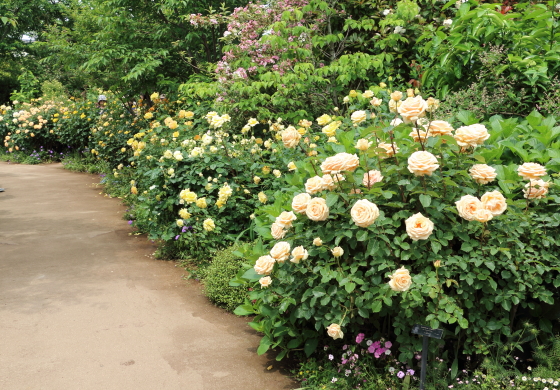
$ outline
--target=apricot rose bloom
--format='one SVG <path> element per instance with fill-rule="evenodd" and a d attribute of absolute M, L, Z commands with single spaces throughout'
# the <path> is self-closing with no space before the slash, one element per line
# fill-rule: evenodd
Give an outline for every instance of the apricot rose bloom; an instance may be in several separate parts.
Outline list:
<path fill-rule="evenodd" d="M 525 185 L 524 194 L 525 199 L 540 199 L 545 197 L 548 193 L 549 183 L 542 180 L 531 179 L 530 182 Z"/>
<path fill-rule="evenodd" d="M 470 221 L 475 220 L 475 214 L 478 209 L 484 208 L 481 201 L 477 198 L 471 195 L 464 195 L 460 200 L 456 202 L 456 206 L 460 216 L 464 219 Z"/>
<path fill-rule="evenodd" d="M 530 163 L 525 163 L 518 167 L 518 174 L 525 179 L 534 180 L 539 179 L 543 176 L 546 175 L 546 171 L 545 167 L 537 163 L 533 163 L 529 162 Z"/>
<path fill-rule="evenodd" d="M 286 231 L 283 226 L 276 222 L 271 225 L 271 234 L 274 239 L 277 240 L 284 238 Z"/>
<path fill-rule="evenodd" d="M 380 156 L 380 158 L 384 158 L 393 157 L 399 150 L 399 149 L 395 143 L 391 144 L 387 144 L 382 142 L 378 144 L 378 148 L 381 148 L 385 150 L 385 154 L 384 156 Z"/>
<path fill-rule="evenodd" d="M 403 96 L 403 93 L 400 91 L 396 91 L 392 93 L 391 92 L 390 96 L 392 100 L 397 101 L 401 100 Z"/>
<path fill-rule="evenodd" d="M 338 173 L 342 171 L 346 171 L 353 172 L 359 165 L 359 157 L 355 154 L 351 154 L 343 152 L 327 158 L 325 160 L 321 165 L 321 169 L 324 174 L 334 173 Z"/>
<path fill-rule="evenodd" d="M 314 237 L 313 244 L 315 246 L 322 246 L 323 243 L 320 237 L 316 237 L 315 239 Z"/>
<path fill-rule="evenodd" d="M 405 123 L 410 123 L 416 121 L 420 118 L 424 116 L 427 108 L 427 104 L 425 100 L 419 95 L 415 97 L 409 97 L 405 100 L 402 103 L 397 109 L 398 112 L 402 117 Z"/>
<path fill-rule="evenodd" d="M 284 211 L 276 218 L 275 222 L 285 228 L 288 228 L 292 226 L 292 222 L 296 220 L 297 218 L 293 212 Z"/>
<path fill-rule="evenodd" d="M 322 221 L 326 220 L 329 216 L 329 209 L 326 203 L 325 199 L 316 197 L 316 198 L 311 199 L 308 203 L 306 210 L 306 214 L 308 218 L 314 221 Z"/>
<path fill-rule="evenodd" d="M 429 152 L 423 151 L 418 151 L 413 153 L 408 159 L 408 170 L 412 173 L 417 176 L 424 176 L 426 175 L 430 176 L 434 171 L 438 169 L 439 165 L 437 159 L 434 155 Z"/>
<path fill-rule="evenodd" d="M 294 197 L 292 201 L 292 208 L 295 212 L 300 214 L 304 214 L 306 210 L 308 204 L 311 199 L 311 196 L 307 193 L 302 193 L 295 196 Z"/>
<path fill-rule="evenodd" d="M 496 190 L 494 191 L 485 193 L 481 198 L 481 201 L 484 209 L 490 211 L 493 216 L 501 215 L 507 208 L 506 198 L 498 191 Z"/>
<path fill-rule="evenodd" d="M 424 126 L 429 132 L 430 136 L 443 135 L 450 135 L 454 129 L 453 128 L 448 122 L 440 120 L 433 120 L 435 121 L 431 121 L 428 125 Z"/>
<path fill-rule="evenodd" d="M 490 136 L 485 126 L 481 124 L 474 124 L 472 125 L 459 127 L 455 132 L 454 138 L 459 146 L 466 147 L 476 147 L 483 144 Z"/>
<path fill-rule="evenodd" d="M 357 150 L 366 151 L 374 143 L 366 139 L 362 138 L 357 141 L 355 146 Z"/>
<path fill-rule="evenodd" d="M 363 122 L 366 120 L 367 116 L 366 112 L 362 110 L 358 111 L 356 111 L 351 115 L 351 119 L 354 124 L 358 124 Z"/>
<path fill-rule="evenodd" d="M 351 216 L 353 221 L 357 226 L 362 227 L 367 227 L 373 224 L 379 216 L 379 210 L 377 206 L 373 203 L 366 199 L 361 199 L 356 202 L 353 206 L 351 210 Z"/>
<path fill-rule="evenodd" d="M 338 339 L 342 339 L 344 336 L 344 334 L 341 329 L 340 325 L 333 323 L 328 327 L 327 326 L 327 331 L 328 335 L 334 339 L 334 340 Z"/>
<path fill-rule="evenodd" d="M 325 189 L 323 178 L 322 178 L 318 176 L 314 176 L 314 177 L 308 179 L 305 184 L 305 188 L 307 193 L 312 195 Z"/>
<path fill-rule="evenodd" d="M 432 233 L 434 228 L 434 224 L 429 218 L 425 217 L 420 213 L 417 213 L 408 218 L 405 222 L 406 226 L 406 231 L 409 236 L 413 241 L 424 240 L 428 239 Z"/>
<path fill-rule="evenodd" d="M 344 249 L 338 246 L 334 248 L 330 251 L 332 252 L 333 256 L 337 258 L 342 256 L 344 253 Z"/>
<path fill-rule="evenodd" d="M 282 131 L 282 141 L 285 147 L 288 148 L 295 148 L 298 144 L 301 138 L 301 134 L 292 126 L 289 126 L 289 127 Z"/>
<path fill-rule="evenodd" d="M 371 170 L 367 172 L 365 172 L 363 177 L 362 184 L 367 187 L 370 188 L 376 183 L 380 182 L 384 178 L 383 177 L 380 171 L 376 170 Z"/>
<path fill-rule="evenodd" d="M 302 246 L 298 246 L 292 250 L 292 259 L 290 259 L 290 262 L 295 263 L 297 263 L 296 264 L 300 262 L 300 260 L 306 260 L 308 257 L 308 251 Z"/>
<path fill-rule="evenodd" d="M 261 286 L 261 288 L 265 288 L 269 287 L 272 283 L 272 280 L 270 276 L 266 276 L 259 279 L 259 282 Z"/>
<path fill-rule="evenodd" d="M 392 278 L 389 282 L 390 288 L 394 291 L 402 292 L 406 291 L 411 287 L 412 283 L 411 277 L 409 271 L 403 266 L 388 277 Z"/>
<path fill-rule="evenodd" d="M 492 219 L 493 217 L 492 213 L 488 210 L 484 208 L 482 208 L 475 211 L 474 215 L 474 219 L 479 222 L 485 223 Z"/>
<path fill-rule="evenodd" d="M 276 260 L 278 262 L 283 262 L 289 258 L 290 252 L 290 244 L 287 242 L 282 242 L 284 241 L 280 242 L 279 242 L 274 245 L 270 252 L 270 256 Z"/>
<path fill-rule="evenodd" d="M 497 175 L 496 170 L 492 167 L 485 164 L 474 164 L 469 171 L 470 176 L 479 184 L 486 184 L 493 181 Z"/>
<path fill-rule="evenodd" d="M 416 142 L 425 142 L 427 138 L 432 135 L 430 133 L 425 131 L 418 128 L 413 128 L 409 135 Z"/>
<path fill-rule="evenodd" d="M 254 268 L 255 272 L 260 275 L 268 275 L 272 272 L 275 262 L 276 262 L 274 258 L 268 255 L 265 255 L 265 256 L 258 257 L 260 258 L 256 261 Z"/>

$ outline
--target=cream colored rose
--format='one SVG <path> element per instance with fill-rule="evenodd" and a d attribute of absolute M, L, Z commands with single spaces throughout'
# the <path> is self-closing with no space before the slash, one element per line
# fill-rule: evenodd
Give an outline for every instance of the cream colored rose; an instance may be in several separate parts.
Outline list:
<path fill-rule="evenodd" d="M 288 228 L 292 226 L 292 222 L 296 220 L 297 218 L 293 212 L 284 211 L 276 218 L 275 222 L 285 228 Z"/>
<path fill-rule="evenodd" d="M 387 144 L 382 142 L 378 144 L 378 148 L 380 148 L 384 149 L 384 153 L 380 156 L 380 158 L 384 158 L 393 157 L 397 152 L 398 154 L 399 149 L 395 143 L 391 144 Z"/>
<path fill-rule="evenodd" d="M 413 128 L 410 134 L 408 135 L 416 142 L 420 142 L 424 143 L 429 136 L 431 136 L 432 135 L 425 131 L 418 128 Z"/>
<path fill-rule="evenodd" d="M 383 177 L 380 171 L 376 170 L 371 170 L 368 172 L 364 173 L 363 179 L 362 182 L 363 185 L 369 188 L 375 184 L 376 183 L 380 182 L 384 178 Z"/>
<path fill-rule="evenodd" d="M 314 221 L 322 221 L 326 220 L 329 216 L 329 209 L 326 203 L 325 199 L 316 197 L 310 200 L 307 206 L 306 210 L 306 214 L 308 218 Z"/>
<path fill-rule="evenodd" d="M 438 169 L 439 165 L 436 157 L 432 154 L 428 152 L 424 151 L 418 151 L 413 153 L 408 159 L 408 170 L 417 176 L 423 176 L 427 175 L 430 176 L 434 171 Z"/>
<path fill-rule="evenodd" d="M 459 146 L 466 147 L 475 147 L 483 144 L 485 140 L 489 139 L 489 134 L 485 126 L 480 124 L 473 124 L 475 125 L 465 126 L 459 127 L 455 132 L 454 138 Z"/>
<path fill-rule="evenodd" d="M 333 137 L 336 135 L 336 131 L 340 126 L 342 122 L 340 121 L 334 121 L 330 123 L 322 128 L 322 132 L 328 136 L 329 137 Z"/>
<path fill-rule="evenodd" d="M 481 198 L 481 201 L 484 209 L 490 211 L 493 216 L 501 215 L 507 208 L 506 198 L 498 191 L 496 190 L 494 191 L 485 193 Z"/>
<path fill-rule="evenodd" d="M 373 91 L 369 90 L 366 90 L 366 92 L 365 90 L 363 94 L 362 92 L 362 97 L 367 98 L 365 99 L 369 99 L 373 97 L 374 95 Z"/>
<path fill-rule="evenodd" d="M 377 206 L 373 203 L 366 199 L 361 199 L 356 202 L 351 209 L 351 216 L 353 221 L 357 226 L 362 227 L 367 227 L 373 224 L 379 216 L 379 210 Z"/>
<path fill-rule="evenodd" d="M 426 111 L 431 112 L 433 112 L 439 108 L 440 101 L 439 100 L 432 97 L 429 97 L 427 100 L 427 107 Z"/>
<path fill-rule="evenodd" d="M 365 111 L 361 110 L 360 111 L 356 111 L 351 115 L 351 119 L 354 124 L 359 124 L 365 121 L 367 117 L 367 115 Z"/>
<path fill-rule="evenodd" d="M 254 268 L 256 273 L 260 275 L 268 275 L 272 272 L 275 262 L 276 262 L 274 258 L 268 255 L 265 255 L 265 256 L 258 257 L 260 258 L 256 261 Z"/>
<path fill-rule="evenodd" d="M 432 121 L 427 125 L 424 127 L 429 131 L 430 135 L 430 136 L 445 135 L 450 135 L 454 129 L 453 128 L 448 122 L 440 120 L 434 120 L 436 121 Z"/>
<path fill-rule="evenodd" d="M 546 175 L 546 171 L 545 167 L 537 163 L 525 163 L 518 167 L 518 174 L 525 179 L 538 179 L 543 176 Z"/>
<path fill-rule="evenodd" d="M 282 141 L 285 147 L 290 148 L 295 148 L 298 144 L 301 138 L 301 134 L 292 126 L 289 126 L 289 127 L 282 131 Z"/>
<path fill-rule="evenodd" d="M 474 214 L 474 220 L 484 223 L 487 222 L 493 218 L 493 214 L 488 210 L 484 208 L 483 208 L 476 210 Z"/>
<path fill-rule="evenodd" d="M 370 104 L 375 107 L 379 107 L 382 104 L 383 100 L 375 97 L 371 100 L 370 99 Z"/>
<path fill-rule="evenodd" d="M 411 287 L 412 283 L 411 277 L 409 271 L 403 266 L 388 277 L 392 278 L 389 282 L 390 288 L 394 291 L 402 292 L 406 291 Z"/>
<path fill-rule="evenodd" d="M 297 263 L 296 264 L 300 262 L 300 260 L 306 260 L 308 257 L 308 251 L 302 246 L 298 246 L 292 250 L 292 257 L 289 262 L 295 263 Z"/>
<path fill-rule="evenodd" d="M 456 202 L 456 206 L 460 216 L 466 220 L 471 221 L 475 220 L 475 214 L 478 209 L 484 208 L 481 201 L 477 198 L 471 195 L 464 195 L 460 200 Z"/>
<path fill-rule="evenodd" d="M 424 240 L 428 239 L 432 233 L 434 228 L 434 224 L 429 218 L 425 217 L 420 213 L 417 213 L 408 218 L 405 222 L 407 234 L 413 241 Z"/>
<path fill-rule="evenodd" d="M 316 237 L 313 241 L 313 245 L 316 246 L 322 246 L 323 243 L 320 237 Z"/>
<path fill-rule="evenodd" d="M 403 123 L 403 121 L 399 118 L 394 118 L 390 123 L 390 125 L 395 127 Z"/>
<path fill-rule="evenodd" d="M 274 239 L 277 240 L 284 238 L 286 231 L 284 228 L 284 226 L 276 222 L 271 225 L 271 234 Z"/>
<path fill-rule="evenodd" d="M 392 100 L 397 101 L 401 100 L 403 96 L 403 93 L 400 91 L 396 91 L 392 93 L 391 92 L 390 96 Z"/>
<path fill-rule="evenodd" d="M 307 193 L 302 193 L 295 196 L 294 197 L 292 201 L 292 208 L 295 212 L 300 214 L 304 214 L 306 210 L 308 202 L 311 200 L 311 196 Z"/>
<path fill-rule="evenodd" d="M 339 258 L 337 257 L 341 257 L 344 253 L 344 250 L 340 247 L 338 246 L 334 248 L 331 251 L 334 257 Z"/>
<path fill-rule="evenodd" d="M 497 175 L 496 170 L 492 167 L 485 164 L 474 164 L 469 171 L 470 176 L 479 184 L 486 184 L 493 181 Z"/>
<path fill-rule="evenodd" d="M 525 199 L 540 199 L 545 197 L 548 193 L 549 183 L 539 179 L 540 180 L 531 179 L 530 182 L 525 185 L 524 194 Z"/>
<path fill-rule="evenodd" d="M 265 288 L 269 287 L 272 283 L 272 280 L 270 276 L 266 276 L 259 279 L 259 282 L 261 286 L 261 288 Z"/>
<path fill-rule="evenodd" d="M 389 101 L 388 106 L 391 113 L 396 113 L 398 109 L 402 103 L 402 101 L 396 101 L 392 99 L 390 100 Z"/>
<path fill-rule="evenodd" d="M 342 339 L 344 336 L 344 334 L 341 329 L 340 325 L 334 323 L 327 327 L 327 331 L 328 335 L 334 339 L 334 340 L 338 339 Z"/>
<path fill-rule="evenodd" d="M 366 139 L 362 138 L 357 141 L 355 146 L 357 150 L 365 151 L 369 149 L 373 143 L 374 142 L 369 141 Z"/>
<path fill-rule="evenodd" d="M 281 241 L 283 242 L 279 242 L 274 245 L 270 252 L 270 256 L 273 258 L 278 262 L 283 262 L 289 258 L 290 252 L 290 244 L 287 242 Z"/>
<path fill-rule="evenodd" d="M 353 172 L 359 165 L 359 157 L 355 154 L 343 153 L 339 153 L 334 156 L 328 157 L 321 165 L 321 167 L 323 174 L 336 173 L 343 171 L 348 171 Z"/>
<path fill-rule="evenodd" d="M 322 178 L 318 176 L 314 176 L 314 177 L 308 179 L 305 184 L 305 188 L 307 193 L 310 194 L 314 194 L 321 191 L 325 189 L 324 184 L 324 182 Z"/>
<path fill-rule="evenodd" d="M 409 123 L 415 121 L 424 116 L 427 108 L 427 104 L 425 100 L 419 95 L 415 97 L 409 97 L 401 103 L 397 110 L 402 117 L 405 123 Z"/>

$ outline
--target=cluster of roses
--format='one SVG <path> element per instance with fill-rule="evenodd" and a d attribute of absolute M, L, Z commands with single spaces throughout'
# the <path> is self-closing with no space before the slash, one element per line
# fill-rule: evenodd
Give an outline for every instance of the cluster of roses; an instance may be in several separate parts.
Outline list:
<path fill-rule="evenodd" d="M 179 195 L 181 204 L 187 203 L 188 204 L 195 203 L 197 207 L 203 209 L 207 207 L 206 198 L 199 198 L 195 192 L 190 191 L 190 189 L 186 189 L 181 191 Z M 179 215 L 181 218 L 176 221 L 177 227 L 184 227 L 184 220 L 190 219 L 192 215 L 187 208 L 183 208 L 179 210 Z M 215 229 L 215 222 L 210 218 L 204 219 L 203 226 L 204 230 L 209 232 Z"/>

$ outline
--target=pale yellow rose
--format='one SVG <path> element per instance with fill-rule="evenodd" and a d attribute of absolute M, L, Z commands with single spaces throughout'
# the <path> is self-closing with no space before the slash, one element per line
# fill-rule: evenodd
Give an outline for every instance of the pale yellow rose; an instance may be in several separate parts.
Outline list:
<path fill-rule="evenodd" d="M 490 221 L 493 217 L 493 215 L 491 211 L 484 208 L 483 208 L 476 210 L 474 214 L 474 220 L 484 223 Z"/>
<path fill-rule="evenodd" d="M 311 196 L 307 193 L 302 193 L 295 196 L 294 197 L 292 201 L 292 208 L 296 213 L 303 214 L 306 212 L 306 209 L 309 202 L 311 200 Z"/>
<path fill-rule="evenodd" d="M 351 119 L 354 124 L 359 124 L 365 121 L 367 117 L 367 115 L 365 111 L 361 110 L 360 111 L 356 111 L 351 115 Z"/>
<path fill-rule="evenodd" d="M 305 188 L 307 193 L 310 194 L 314 194 L 321 191 L 325 189 L 325 185 L 323 180 L 322 178 L 318 176 L 314 176 L 314 177 L 308 179 L 305 184 Z"/>
<path fill-rule="evenodd" d="M 369 90 L 367 90 L 362 93 L 362 97 L 368 99 L 372 98 L 374 95 L 373 91 Z"/>
<path fill-rule="evenodd" d="M 458 145 L 464 147 L 476 147 L 483 144 L 490 136 L 485 126 L 481 124 L 474 124 L 472 125 L 459 127 L 455 132 L 454 137 Z"/>
<path fill-rule="evenodd" d="M 407 92 L 407 97 L 413 97 L 415 96 L 414 89 L 410 88 L 411 89 L 407 89 L 406 94 Z"/>
<path fill-rule="evenodd" d="M 464 195 L 460 200 L 456 202 L 456 206 L 460 216 L 466 220 L 471 221 L 475 220 L 475 214 L 478 209 L 484 208 L 481 201 L 477 198 L 471 195 Z"/>
<path fill-rule="evenodd" d="M 287 242 L 282 241 L 277 243 L 273 246 L 273 247 L 270 252 L 270 256 L 276 260 L 278 262 L 283 262 L 289 258 L 290 252 L 290 244 Z"/>
<path fill-rule="evenodd" d="M 197 194 L 191 191 L 189 190 L 191 189 L 185 189 L 187 190 L 182 190 L 179 195 L 181 199 L 188 203 L 192 203 L 196 202 L 197 198 Z"/>
<path fill-rule="evenodd" d="M 288 148 L 295 148 L 298 144 L 301 138 L 301 134 L 292 126 L 289 126 L 289 127 L 282 131 L 282 141 L 285 147 Z"/>
<path fill-rule="evenodd" d="M 261 286 L 261 288 L 265 288 L 269 287 L 272 283 L 272 280 L 270 276 L 266 276 L 259 279 L 259 282 Z"/>
<path fill-rule="evenodd" d="M 399 118 L 394 118 L 390 123 L 390 125 L 395 127 L 403 123 L 403 121 Z"/>
<path fill-rule="evenodd" d="M 258 195 L 258 198 L 261 203 L 265 204 L 268 200 L 268 199 L 265 193 L 264 192 L 260 192 Z"/>
<path fill-rule="evenodd" d="M 497 175 L 496 170 L 492 167 L 485 164 L 474 164 L 469 171 L 470 176 L 474 179 L 476 183 L 481 184 L 486 184 L 493 181 Z"/>
<path fill-rule="evenodd" d="M 313 241 L 313 245 L 316 246 L 322 246 L 323 243 L 320 237 L 316 237 Z"/>
<path fill-rule="evenodd" d="M 400 91 L 396 91 L 392 93 L 391 92 L 390 96 L 393 101 L 400 101 L 402 99 L 403 95 L 404 94 Z"/>
<path fill-rule="evenodd" d="M 363 185 L 369 188 L 375 184 L 376 183 L 380 182 L 384 178 L 383 177 L 380 171 L 376 170 L 371 170 L 368 172 L 364 173 L 363 179 L 362 182 Z"/>
<path fill-rule="evenodd" d="M 550 183 L 539 179 L 540 180 L 531 179 L 530 182 L 525 185 L 524 194 L 525 199 L 539 199 L 543 198 L 547 196 Z"/>
<path fill-rule="evenodd" d="M 355 146 L 357 150 L 365 151 L 367 150 L 372 146 L 373 142 L 369 141 L 366 139 L 362 138 L 357 141 Z"/>
<path fill-rule="evenodd" d="M 543 176 L 546 175 L 546 171 L 545 167 L 537 163 L 533 163 L 529 162 L 530 163 L 525 163 L 518 167 L 518 174 L 525 179 L 538 179 Z"/>
<path fill-rule="evenodd" d="M 271 226 L 271 234 L 274 239 L 277 240 L 284 238 L 286 231 L 282 225 L 278 223 L 273 223 Z"/>
<path fill-rule="evenodd" d="M 498 191 L 496 190 L 491 192 L 487 192 L 481 197 L 481 201 L 484 209 L 488 210 L 495 216 L 502 214 L 507 208 L 506 198 Z"/>
<path fill-rule="evenodd" d="M 204 219 L 203 226 L 204 230 L 209 231 L 213 231 L 215 228 L 215 224 L 213 220 L 209 218 L 205 220 Z"/>
<path fill-rule="evenodd" d="M 268 255 L 265 255 L 265 256 L 258 257 L 260 258 L 256 261 L 254 268 L 255 272 L 260 275 L 268 275 L 272 272 L 275 262 L 276 262 L 274 258 Z"/>
<path fill-rule="evenodd" d="M 207 206 L 206 198 L 200 198 L 198 199 L 197 199 L 195 204 L 200 208 L 206 208 Z"/>
<path fill-rule="evenodd" d="M 379 107 L 382 104 L 383 100 L 375 97 L 371 100 L 370 99 L 370 104 L 375 107 Z"/>
<path fill-rule="evenodd" d="M 306 210 L 306 214 L 308 218 L 314 221 L 322 221 L 326 220 L 329 216 L 329 209 L 324 198 L 312 198 L 308 203 Z"/>
<path fill-rule="evenodd" d="M 344 334 L 341 329 L 340 325 L 334 323 L 328 326 L 327 329 L 327 334 L 335 340 L 338 339 L 342 339 L 344 336 Z"/>
<path fill-rule="evenodd" d="M 429 97 L 427 100 L 427 106 L 428 106 L 426 110 L 428 112 L 433 112 L 439 108 L 440 101 L 439 100 L 432 97 Z"/>
<path fill-rule="evenodd" d="M 359 166 L 359 157 L 355 154 L 343 153 L 339 153 L 334 156 L 328 157 L 321 165 L 321 167 L 323 174 L 336 173 L 343 171 L 347 171 L 352 172 Z"/>
<path fill-rule="evenodd" d="M 296 264 L 300 262 L 300 260 L 306 260 L 308 257 L 308 251 L 302 246 L 298 246 L 292 250 L 292 258 L 289 260 L 293 263 L 297 263 Z"/>
<path fill-rule="evenodd" d="M 334 137 L 336 135 L 336 131 L 340 126 L 342 122 L 340 121 L 334 121 L 330 123 L 322 128 L 322 132 L 328 136 L 330 139 L 330 137 Z"/>
<path fill-rule="evenodd" d="M 358 94 L 356 90 L 351 90 L 349 93 L 349 97 L 355 98 L 355 96 L 356 98 Z"/>
<path fill-rule="evenodd" d="M 386 158 L 393 157 L 397 152 L 398 154 L 399 149 L 395 143 L 391 144 L 381 142 L 378 144 L 378 148 L 384 149 L 384 153 L 383 151 L 379 156 L 381 159 Z"/>
<path fill-rule="evenodd" d="M 342 256 L 344 253 L 344 249 L 338 246 L 336 247 L 334 247 L 331 251 L 333 255 L 333 256 L 337 258 Z"/>
<path fill-rule="evenodd" d="M 184 225 L 184 221 L 182 219 L 178 219 L 177 221 L 176 219 L 176 225 L 179 227 L 183 227 Z"/>
<path fill-rule="evenodd" d="M 429 132 L 430 136 L 444 135 L 448 135 L 452 134 L 453 128 L 448 122 L 440 120 L 436 120 L 432 121 L 427 125 L 425 127 Z"/>
<path fill-rule="evenodd" d="M 408 218 L 405 222 L 407 234 L 413 241 L 424 240 L 428 239 L 432 233 L 434 228 L 434 224 L 429 218 L 425 217 L 420 213 L 417 213 Z"/>
<path fill-rule="evenodd" d="M 423 151 L 418 151 L 413 153 L 408 159 L 408 170 L 417 176 L 423 176 L 427 175 L 430 176 L 434 171 L 438 169 L 439 165 L 437 159 L 434 155 L 429 152 Z"/>
<path fill-rule="evenodd" d="M 297 168 L 294 162 L 292 162 L 294 161 L 290 162 L 287 166 L 290 172 L 291 171 L 295 171 Z"/>
<path fill-rule="evenodd" d="M 402 102 L 403 101 L 396 101 L 392 99 L 390 99 L 388 104 L 389 110 L 392 113 L 396 113 L 399 107 L 401 106 Z"/>
<path fill-rule="evenodd" d="M 426 111 L 427 105 L 426 101 L 419 95 L 413 98 L 409 97 L 403 101 L 397 110 L 402 117 L 405 123 L 413 122 L 424 116 Z"/>
<path fill-rule="evenodd" d="M 184 208 L 180 210 L 179 211 L 179 216 L 183 219 L 188 219 L 192 216 L 191 215 L 188 210 L 189 209 Z"/>
<path fill-rule="evenodd" d="M 377 206 L 373 203 L 366 199 L 361 199 L 356 202 L 351 209 L 351 216 L 353 221 L 357 226 L 362 227 L 367 227 L 373 224 L 379 216 L 379 210 Z"/>
<path fill-rule="evenodd" d="M 338 184 L 339 183 L 345 180 L 345 178 L 343 175 L 339 174 L 329 175 L 331 174 L 324 174 L 322 178 L 324 186 L 324 189 L 331 190 L 331 191 L 335 189 Z"/>
<path fill-rule="evenodd" d="M 290 212 L 284 211 L 276 218 L 275 223 L 280 225 L 285 228 L 288 228 L 292 226 L 292 222 L 296 220 L 297 218 L 295 214 L 291 211 Z"/>
<path fill-rule="evenodd" d="M 257 176 L 254 176 L 253 178 L 253 182 L 258 185 L 261 181 L 261 178 Z"/>
<path fill-rule="evenodd" d="M 412 137 L 415 142 L 419 142 L 424 143 L 429 136 L 432 136 L 429 132 L 421 130 L 418 128 L 413 128 L 409 136 Z"/>
<path fill-rule="evenodd" d="M 326 114 L 325 114 L 317 118 L 317 122 L 320 126 L 324 126 L 330 122 L 332 120 L 330 116 Z"/>
<path fill-rule="evenodd" d="M 390 288 L 394 291 L 403 292 L 408 290 L 412 286 L 412 282 L 409 271 L 403 266 L 388 277 L 392 278 L 389 282 Z"/>

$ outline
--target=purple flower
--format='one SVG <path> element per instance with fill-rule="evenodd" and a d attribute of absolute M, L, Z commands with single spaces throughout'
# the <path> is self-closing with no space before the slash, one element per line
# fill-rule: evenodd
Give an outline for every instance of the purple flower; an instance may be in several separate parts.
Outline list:
<path fill-rule="evenodd" d="M 376 349 L 374 345 L 373 344 L 368 347 L 368 351 L 371 355 L 371 353 L 375 353 Z"/>
<path fill-rule="evenodd" d="M 175 238 L 175 240 L 178 240 L 180 236 L 181 235 L 176 235 Z"/>
<path fill-rule="evenodd" d="M 407 375 L 412 376 L 414 375 L 415 371 L 412 369 L 408 369 L 406 373 Z"/>
<path fill-rule="evenodd" d="M 397 377 L 401 379 L 404 378 L 405 374 L 404 372 L 400 371 L 397 373 Z"/>
<path fill-rule="evenodd" d="M 128 223 L 130 225 L 132 225 L 133 221 L 131 220 L 129 220 Z"/>
<path fill-rule="evenodd" d="M 376 341 L 371 345 L 376 349 L 377 349 L 381 347 L 381 343 L 380 341 Z"/>
<path fill-rule="evenodd" d="M 348 347 L 348 345 L 345 345 L 341 348 L 344 350 L 346 350 Z"/>
<path fill-rule="evenodd" d="M 363 333 L 361 333 L 356 336 L 356 342 L 357 344 L 361 343 L 364 339 L 365 338 L 365 334 Z"/>
<path fill-rule="evenodd" d="M 388 349 L 392 347 L 392 343 L 390 341 L 386 341 L 388 342 L 385 342 L 384 347 Z"/>

